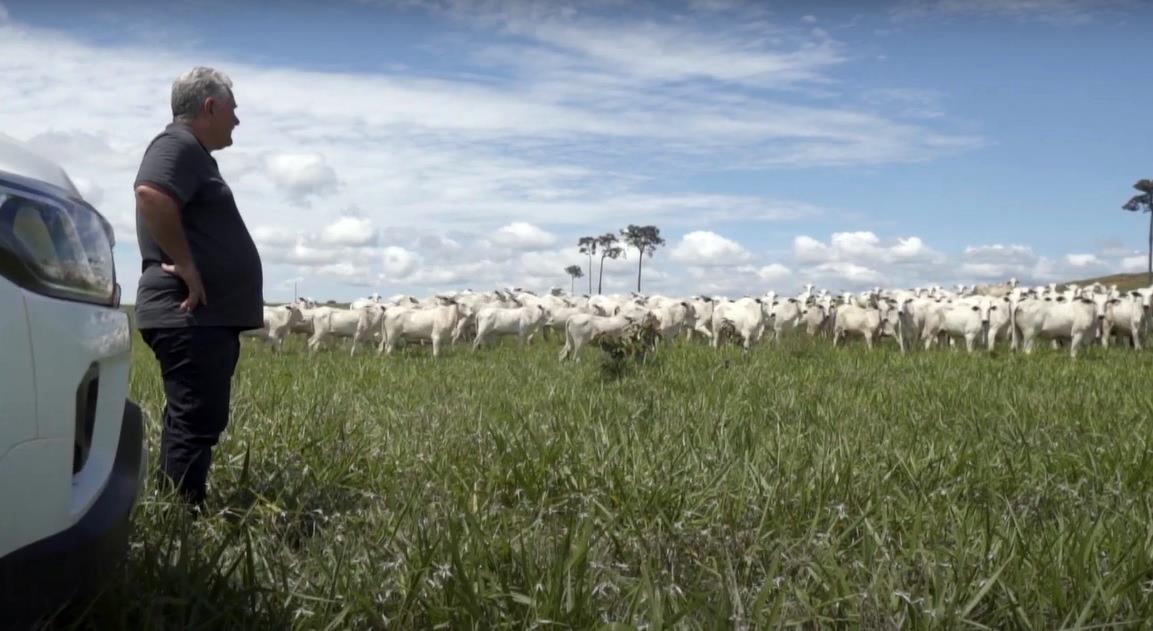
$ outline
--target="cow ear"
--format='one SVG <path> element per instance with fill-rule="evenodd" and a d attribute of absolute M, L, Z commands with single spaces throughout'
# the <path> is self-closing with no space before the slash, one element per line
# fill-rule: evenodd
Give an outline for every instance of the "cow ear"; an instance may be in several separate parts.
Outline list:
<path fill-rule="evenodd" d="M 790 303 L 795 303 L 798 301 L 794 298 L 789 298 L 788 301 Z"/>

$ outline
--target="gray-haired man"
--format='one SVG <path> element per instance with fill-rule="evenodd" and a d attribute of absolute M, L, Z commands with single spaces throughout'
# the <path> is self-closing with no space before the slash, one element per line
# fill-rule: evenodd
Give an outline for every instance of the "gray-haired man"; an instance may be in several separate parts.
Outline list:
<path fill-rule="evenodd" d="M 148 145 L 134 185 L 137 214 L 137 234 L 143 264 L 136 306 L 137 327 L 160 363 L 166 400 L 160 451 L 160 470 L 194 506 L 204 502 L 212 449 L 228 422 L 232 378 L 239 354 L 238 332 L 263 326 L 262 264 L 230 189 L 222 177 L 210 152 L 232 145 L 232 131 L 239 123 L 231 82 L 223 73 L 199 66 L 177 79 L 172 86 L 173 122 Z"/>

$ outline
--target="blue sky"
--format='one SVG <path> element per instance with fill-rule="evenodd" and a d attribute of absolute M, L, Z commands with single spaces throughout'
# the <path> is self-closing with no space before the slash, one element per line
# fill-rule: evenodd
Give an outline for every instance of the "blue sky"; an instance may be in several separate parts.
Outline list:
<path fill-rule="evenodd" d="M 144 145 L 168 122 L 167 97 L 172 79 L 193 65 L 213 65 L 234 78 L 241 120 L 234 147 L 216 154 L 264 255 L 268 299 L 290 298 L 293 284 L 318 297 L 349 298 L 372 291 L 421 294 L 452 288 L 568 286 L 563 266 L 582 262 L 575 240 L 635 223 L 659 225 L 669 244 L 646 267 L 646 289 L 674 294 L 792 292 L 808 281 L 832 289 L 1020 279 L 1035 283 L 1143 269 L 1147 219 L 1120 210 L 1135 180 L 1153 175 L 1150 123 L 1153 4 L 1126 0 L 947 0 L 775 3 L 724 0 L 566 3 L 492 0 L 284 2 L 272 10 L 255 3 L 28 2 L 4 0 L 0 10 L 0 130 L 58 158 L 118 229 L 117 259 L 126 291 L 133 292 L 139 265 L 132 227 L 131 182 Z M 629 290 L 636 255 L 605 267 L 608 291 Z"/>

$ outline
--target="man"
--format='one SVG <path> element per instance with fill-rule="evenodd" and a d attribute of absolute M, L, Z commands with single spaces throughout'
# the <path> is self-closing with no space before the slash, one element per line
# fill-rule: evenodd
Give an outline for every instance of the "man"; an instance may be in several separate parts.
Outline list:
<path fill-rule="evenodd" d="M 159 460 L 161 482 L 172 482 L 182 497 L 198 509 L 204 503 L 212 450 L 228 422 L 232 376 L 239 356 L 239 331 L 262 327 L 262 265 L 254 243 L 211 153 L 232 145 L 232 131 L 239 123 L 230 78 L 211 68 L 197 67 L 174 81 L 171 94 L 173 122 L 147 146 L 135 183 L 137 233 L 142 261 L 136 308 L 137 327 L 160 363 L 166 400 Z"/>

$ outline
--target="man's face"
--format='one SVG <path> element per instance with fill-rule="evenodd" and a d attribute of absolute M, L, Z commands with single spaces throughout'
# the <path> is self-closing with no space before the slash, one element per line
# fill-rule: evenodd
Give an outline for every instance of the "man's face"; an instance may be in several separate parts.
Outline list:
<path fill-rule="evenodd" d="M 210 132 L 215 149 L 221 149 L 232 145 L 232 131 L 240 123 L 235 113 L 237 106 L 234 95 L 230 94 L 229 96 L 221 99 L 210 97 L 205 104 L 207 117 L 209 123 L 208 128 Z"/>

